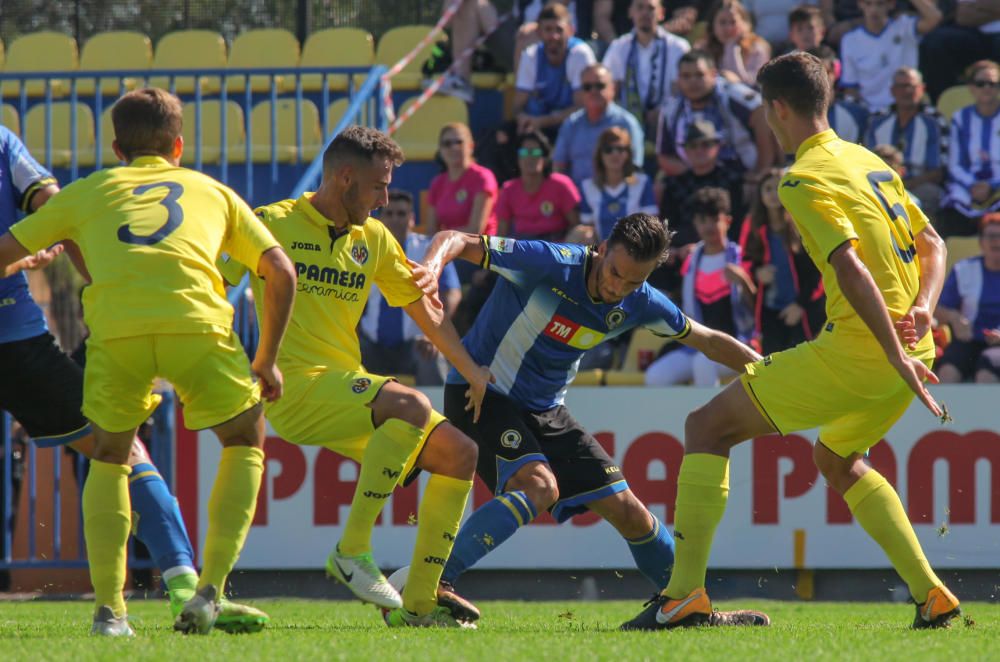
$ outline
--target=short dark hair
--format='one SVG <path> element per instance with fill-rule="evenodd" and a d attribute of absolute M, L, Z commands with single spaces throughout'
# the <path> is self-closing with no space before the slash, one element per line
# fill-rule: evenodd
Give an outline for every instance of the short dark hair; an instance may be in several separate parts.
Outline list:
<path fill-rule="evenodd" d="M 786 104 L 797 114 L 804 117 L 825 117 L 830 103 L 832 91 L 825 64 L 817 57 L 808 53 L 794 52 L 777 57 L 768 62 L 760 69 L 757 78 L 763 99 L 768 103 L 779 99 Z"/>
<path fill-rule="evenodd" d="M 666 261 L 673 233 L 668 230 L 667 222 L 656 216 L 644 213 L 634 213 L 617 220 L 606 243 L 609 249 L 619 245 L 623 246 L 628 254 L 637 261 L 642 262 L 653 260 L 659 265 Z"/>
<path fill-rule="evenodd" d="M 716 217 L 720 214 L 731 215 L 731 194 L 725 189 L 718 187 L 704 187 L 695 191 L 688 199 L 688 205 L 692 218 L 700 216 Z"/>
<path fill-rule="evenodd" d="M 388 202 L 405 202 L 409 204 L 411 208 L 414 206 L 414 198 L 411 192 L 401 189 L 390 189 L 387 194 Z"/>
<path fill-rule="evenodd" d="M 142 155 L 172 156 L 175 141 L 182 131 L 182 106 L 180 100 L 173 94 L 158 88 L 144 88 L 124 94 L 113 106 L 111 116 L 116 140 L 119 148 L 127 159 Z"/>
<path fill-rule="evenodd" d="M 702 61 L 706 63 L 711 69 L 717 69 L 717 65 L 715 60 L 709 52 L 699 49 L 693 49 L 682 55 L 678 62 L 678 68 L 684 64 L 696 64 Z"/>
<path fill-rule="evenodd" d="M 836 62 L 838 58 L 837 53 L 829 46 L 821 43 L 819 46 L 809 49 L 805 52 L 816 57 L 823 62 L 832 63 Z"/>
<path fill-rule="evenodd" d="M 551 160 L 552 144 L 543 132 L 537 128 L 531 131 L 519 134 L 516 140 L 516 149 L 520 149 L 526 141 L 530 140 L 538 143 L 543 153 L 543 158 L 545 162 L 544 176 L 547 177 L 552 174 L 552 164 Z"/>
<path fill-rule="evenodd" d="M 556 20 L 568 24 L 572 22 L 572 18 L 566 6 L 562 3 L 553 1 L 545 5 L 538 15 L 537 21 L 540 22 L 546 20 Z"/>
<path fill-rule="evenodd" d="M 798 24 L 810 22 L 813 18 L 818 18 L 825 24 L 823 20 L 821 11 L 819 7 L 812 5 L 801 5 L 792 9 L 788 16 L 788 23 L 790 28 Z"/>
<path fill-rule="evenodd" d="M 324 153 L 323 160 L 323 167 L 324 171 L 332 170 L 347 160 L 369 163 L 376 155 L 388 158 L 397 166 L 401 165 L 404 160 L 404 155 L 399 145 L 386 134 L 373 128 L 353 125 L 348 127 L 335 137 Z"/>

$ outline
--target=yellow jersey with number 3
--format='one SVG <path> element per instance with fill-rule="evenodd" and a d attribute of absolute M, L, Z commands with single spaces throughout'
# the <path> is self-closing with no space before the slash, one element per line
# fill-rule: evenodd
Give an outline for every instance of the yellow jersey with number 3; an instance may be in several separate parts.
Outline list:
<path fill-rule="evenodd" d="M 152 334 L 226 332 L 232 329 L 233 313 L 215 262 L 223 251 L 255 270 L 262 252 L 279 245 L 245 202 L 228 187 L 197 171 L 173 166 L 161 157 L 142 156 L 126 166 L 101 170 L 66 187 L 33 214 L 9 229 L 15 238 L 31 253 L 68 238 L 80 247 L 92 279 L 83 296 L 85 319 L 94 341 Z"/>
<path fill-rule="evenodd" d="M 873 338 L 870 331 L 843 295 L 829 259 L 831 254 L 845 242 L 851 242 L 879 288 L 892 318 L 897 320 L 910 308 L 920 288 L 920 267 L 914 239 L 928 224 L 928 219 L 909 197 L 899 176 L 880 158 L 862 146 L 841 140 L 832 129 L 813 135 L 799 146 L 794 163 L 780 182 L 778 192 L 781 202 L 790 213 L 801 236 L 804 247 L 822 274 L 827 297 L 826 310 L 828 322 L 845 332 L 858 332 Z M 911 353 L 921 357 L 934 350 L 931 337 L 928 333 Z"/>

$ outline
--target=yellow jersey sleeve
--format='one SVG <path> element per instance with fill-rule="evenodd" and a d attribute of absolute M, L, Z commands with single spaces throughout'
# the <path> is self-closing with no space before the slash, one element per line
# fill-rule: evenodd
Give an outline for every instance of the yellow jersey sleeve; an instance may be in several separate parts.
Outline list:
<path fill-rule="evenodd" d="M 406 306 L 418 300 L 423 296 L 423 292 L 417 287 L 413 279 L 412 271 L 407 262 L 407 258 L 403 249 L 389 231 L 378 221 L 370 218 L 366 223 L 377 224 L 377 237 L 378 247 L 376 268 L 374 279 L 380 291 L 390 305 L 396 307 Z"/>
<path fill-rule="evenodd" d="M 782 178 L 778 191 L 781 202 L 792 216 L 808 250 L 817 264 L 822 265 L 828 261 L 831 253 L 846 241 L 857 241 L 858 236 L 853 225 L 836 199 L 822 182 L 802 177 L 795 173 L 788 173 Z"/>
<path fill-rule="evenodd" d="M 234 260 L 247 267 L 255 274 L 262 254 L 271 248 L 281 246 L 262 221 L 239 197 L 231 193 L 229 197 L 229 221 L 225 238 L 221 249 L 230 255 L 229 263 Z"/>
<path fill-rule="evenodd" d="M 73 238 L 77 227 L 78 216 L 74 212 L 75 188 L 71 185 L 54 196 L 32 214 L 10 227 L 9 231 L 20 244 L 30 253 L 35 253 L 61 240 Z"/>
<path fill-rule="evenodd" d="M 921 208 L 914 203 L 912 197 L 904 190 L 905 209 L 910 220 L 910 225 L 911 231 L 914 237 L 924 230 L 930 222 L 928 218 Z"/>

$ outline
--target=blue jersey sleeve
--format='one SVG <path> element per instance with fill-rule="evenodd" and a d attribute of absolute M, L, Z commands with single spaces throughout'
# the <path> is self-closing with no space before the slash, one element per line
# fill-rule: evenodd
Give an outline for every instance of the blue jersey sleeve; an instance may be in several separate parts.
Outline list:
<path fill-rule="evenodd" d="M 641 325 L 659 336 L 680 339 L 685 337 L 690 333 L 691 325 L 684 313 L 667 296 L 645 283 L 643 289 L 647 297 L 645 311 Z"/>
<path fill-rule="evenodd" d="M 482 267 L 490 269 L 515 285 L 524 287 L 537 282 L 548 274 L 571 266 L 584 264 L 587 253 L 587 247 L 573 244 L 556 244 L 544 241 L 528 240 L 516 240 L 511 238 L 482 235 L 481 239 L 484 250 Z"/>
<path fill-rule="evenodd" d="M 56 182 L 55 177 L 33 158 L 21 140 L 5 127 L 0 127 L 0 142 L 10 179 L 16 204 L 23 211 L 29 211 L 30 201 L 36 191 Z"/>
<path fill-rule="evenodd" d="M 956 269 L 953 267 L 948 276 L 941 292 L 938 303 L 940 305 L 955 310 L 961 310 L 961 298 L 958 288 Z"/>

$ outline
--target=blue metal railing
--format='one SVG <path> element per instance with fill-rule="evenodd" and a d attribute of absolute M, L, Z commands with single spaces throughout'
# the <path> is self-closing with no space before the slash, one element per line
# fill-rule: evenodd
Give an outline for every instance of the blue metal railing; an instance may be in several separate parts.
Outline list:
<path fill-rule="evenodd" d="M 294 164 L 301 165 L 307 127 L 303 125 L 303 103 L 319 103 L 320 134 L 325 137 L 331 134 L 330 102 L 341 95 L 330 90 L 331 76 L 347 76 L 346 95 L 351 101 L 346 114 L 350 121 L 361 120 L 361 108 L 367 109 L 366 124 L 382 127 L 385 123 L 381 102 L 381 76 L 387 69 L 378 65 L 370 69 L 358 67 L 302 67 L 191 69 L 129 69 L 94 71 L 62 71 L 22 73 L 0 73 L 0 101 L 5 88 L 16 82 L 19 86 L 13 105 L 20 118 L 20 137 L 28 143 L 27 118 L 29 110 L 37 104 L 44 104 L 43 133 L 40 152 L 33 155 L 51 169 L 54 162 L 52 103 L 68 101 L 68 144 L 63 146 L 68 152 L 68 178 L 75 181 L 85 169 L 103 167 L 110 140 L 105 140 L 104 110 L 112 103 L 102 91 L 103 81 L 118 79 L 118 95 L 125 92 L 132 83 L 136 86 L 148 85 L 152 79 L 167 79 L 167 89 L 176 94 L 179 79 L 193 79 L 192 92 L 182 95 L 194 107 L 194 145 L 187 148 L 194 151 L 194 169 L 201 170 L 205 167 L 204 120 L 203 101 L 219 100 L 219 158 L 217 178 L 241 192 L 248 201 L 254 203 L 255 167 L 267 166 L 271 188 L 279 184 L 278 99 L 294 101 Z M 243 163 L 243 186 L 235 185 L 232 176 L 234 154 L 230 151 L 228 124 L 229 101 L 234 101 L 243 111 L 243 137 L 239 158 Z M 264 146 L 253 143 L 253 109 L 258 102 L 270 102 L 269 158 L 262 160 L 254 150 Z M 81 145 L 78 123 L 81 104 L 92 110 L 94 146 Z M 267 90 L 255 92 L 251 80 L 255 75 L 268 77 Z M 318 76 L 319 90 L 305 91 L 302 79 L 307 76 Z M 78 88 L 83 80 L 94 82 L 93 94 L 82 94 Z M 42 94 L 29 94 L 29 83 L 41 83 Z M 232 82 L 243 82 L 243 92 L 230 92 Z M 203 91 L 204 83 L 217 83 L 218 92 Z M 366 77 L 360 88 L 356 82 L 360 76 Z M 290 79 L 291 83 L 279 82 L 279 78 Z M 346 127 L 345 117 L 337 125 Z"/>

